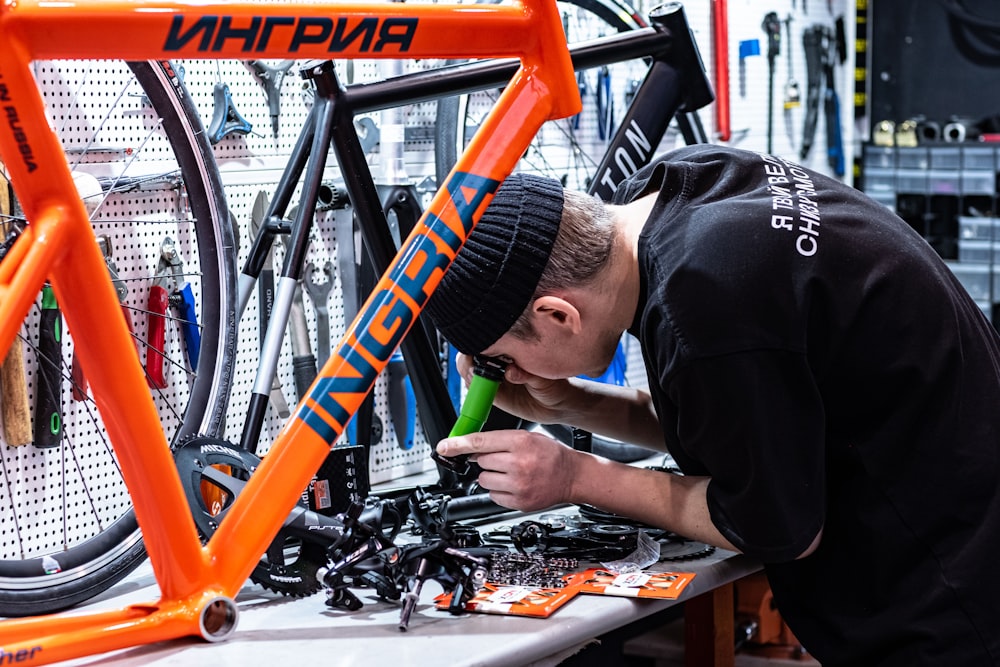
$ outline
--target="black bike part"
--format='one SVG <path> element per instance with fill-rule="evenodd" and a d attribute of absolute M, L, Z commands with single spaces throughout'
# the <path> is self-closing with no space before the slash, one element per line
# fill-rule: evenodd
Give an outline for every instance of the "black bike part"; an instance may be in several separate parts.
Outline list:
<path fill-rule="evenodd" d="M 648 161 L 673 118 L 686 119 L 682 127 L 691 127 L 690 113 L 714 101 L 714 96 L 682 7 L 678 2 L 659 7 L 650 17 L 656 30 L 669 37 L 670 48 L 654 54 L 652 64 L 636 95 L 636 99 L 656 99 L 658 103 L 642 105 L 633 103 L 629 108 L 594 175 L 588 192 L 605 201 L 610 201 L 620 183 Z M 678 112 L 687 112 L 687 116 Z"/>
<path fill-rule="evenodd" d="M 196 527 L 204 539 L 208 540 L 224 519 L 229 509 L 260 461 L 257 456 L 220 438 L 194 437 L 175 450 L 175 462 Z M 322 588 L 316 573 L 326 562 L 327 548 L 338 542 L 343 535 L 343 524 L 335 517 L 328 517 L 309 510 L 301 501 L 293 510 L 251 574 L 251 580 L 270 590 L 292 597 L 311 595 Z"/>

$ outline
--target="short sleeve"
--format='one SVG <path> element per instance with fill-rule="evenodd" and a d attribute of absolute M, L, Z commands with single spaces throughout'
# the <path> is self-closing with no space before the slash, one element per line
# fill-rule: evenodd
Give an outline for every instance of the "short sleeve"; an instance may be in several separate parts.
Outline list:
<path fill-rule="evenodd" d="M 756 350 L 703 358 L 689 363 L 671 379 L 668 391 L 677 412 L 677 441 L 685 457 L 697 462 L 712 479 L 708 488 L 708 505 L 714 525 L 740 550 L 767 563 L 793 560 L 809 546 L 822 527 L 825 514 L 825 426 L 821 395 L 803 354 L 781 350 Z"/>

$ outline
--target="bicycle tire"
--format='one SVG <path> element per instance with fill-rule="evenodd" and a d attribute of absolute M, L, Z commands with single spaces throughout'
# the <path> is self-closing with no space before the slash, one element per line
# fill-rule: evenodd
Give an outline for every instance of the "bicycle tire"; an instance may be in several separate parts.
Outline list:
<path fill-rule="evenodd" d="M 547 131 L 572 143 L 569 149 L 560 149 L 562 153 L 580 157 L 579 164 L 562 164 L 566 169 L 550 169 L 545 159 L 532 161 L 524 157 L 516 170 L 547 175 L 560 180 L 564 186 L 586 191 L 605 150 L 601 143 L 610 139 L 613 133 L 606 126 L 604 134 L 590 143 L 597 152 L 582 150 L 582 143 L 570 126 L 576 119 L 563 119 L 546 123 L 539 135 L 543 136 Z M 567 29 L 567 39 L 570 44 L 599 36 L 644 28 L 647 24 L 632 7 L 618 0 L 558 0 L 559 7 L 567 6 L 583 14 L 578 23 L 568 21 L 564 9 L 564 25 Z M 472 104 L 468 95 L 438 99 L 435 129 L 435 171 L 438 182 L 442 183 L 456 162 L 462 140 L 471 137 L 475 123 L 466 111 Z M 594 434 L 592 438 L 594 452 L 606 457 L 621 461 L 633 461 L 643 458 L 643 448 Z M 563 425 L 538 425 L 544 432 L 567 445 L 572 446 L 572 429 Z M 486 430 L 516 427 L 520 422 L 495 409 L 491 416 L 500 413 L 484 426 Z M 607 90 L 599 83 L 593 92 L 598 112 L 613 113 L 605 94 Z M 576 37 L 570 28 L 575 25 L 582 25 L 591 20 L 587 33 Z M 485 101 L 495 100 L 495 95 L 486 92 Z M 544 152 L 545 146 L 537 146 L 529 151 Z M 534 424 L 522 423 L 521 428 L 533 428 Z M 635 68 L 644 70 L 646 66 L 636 63 Z"/>
<path fill-rule="evenodd" d="M 564 186 L 585 190 L 603 154 L 603 138 L 593 148 L 583 149 L 573 125 L 580 122 L 580 117 L 546 122 L 516 170 L 549 175 L 563 182 Z M 492 91 L 442 98 L 437 101 L 435 128 L 435 173 L 438 183 L 442 183 L 454 165 L 465 141 L 471 137 L 477 124 L 476 118 L 490 108 L 499 94 Z M 618 0 L 558 0 L 558 5 L 563 14 L 568 43 L 571 44 L 600 36 L 642 28 L 647 26 L 640 14 L 627 4 Z M 546 134 L 553 134 L 559 139 L 565 139 L 570 148 L 561 150 L 568 155 L 567 161 L 554 168 L 542 154 L 544 150 L 539 142 Z M 583 98 L 594 97 L 596 105 L 600 106 L 600 87 L 595 85 L 593 95 L 584 94 Z M 596 69 L 579 73 L 585 80 L 590 73 L 596 78 Z M 468 109 L 476 107 L 482 110 L 471 114 Z M 623 63 L 621 72 L 628 73 Z M 585 108 L 581 115 L 587 114 L 589 110 Z M 541 156 L 533 160 L 531 154 Z"/>
<path fill-rule="evenodd" d="M 195 434 L 214 434 L 222 431 L 236 345 L 235 314 L 236 263 L 234 234 L 215 161 L 198 113 L 172 63 L 155 61 L 125 63 L 98 62 L 101 88 L 121 79 L 128 88 L 97 115 L 102 119 L 92 136 L 72 138 L 88 123 L 69 119 L 76 112 L 92 111 L 91 102 L 65 103 L 63 87 L 55 84 L 50 106 L 58 116 L 53 123 L 64 144 L 72 168 L 99 177 L 115 162 L 100 133 L 106 126 L 114 143 L 127 133 L 117 123 L 123 119 L 151 128 L 152 137 L 136 147 L 113 149 L 121 172 L 106 178 L 93 219 L 96 235 L 105 232 L 128 253 L 143 254 L 141 237 L 176 231 L 178 245 L 186 254 L 185 279 L 197 295 L 197 322 L 201 337 L 196 372 L 187 368 L 180 356 L 171 360 L 166 371 L 173 384 L 153 392 L 169 439 L 174 445 Z M 89 396 L 72 404 L 74 421 L 64 420 L 61 445 L 55 450 L 39 450 L 32 445 L 0 448 L 0 472 L 5 490 L 0 491 L 0 616 L 34 615 L 64 610 L 104 592 L 134 570 L 146 558 L 141 536 L 117 462 Z M 141 265 L 123 257 L 116 260 L 124 281 L 139 293 L 127 302 L 131 316 L 140 320 L 149 278 Z M 140 216 L 116 218 L 109 210 L 117 202 L 127 213 L 129 200 L 137 196 L 167 210 L 166 219 L 144 220 Z M 61 465 L 61 485 L 57 470 L 54 489 L 29 488 L 19 482 L 27 467 L 47 472 L 49 464 Z M 63 400 L 73 392 L 72 360 L 66 357 L 60 362 Z M 80 72 L 86 64 L 66 64 L 81 83 L 77 93 L 85 100 L 87 75 Z M 32 311 L 20 340 L 29 357 L 32 353 L 30 323 L 38 314 Z M 38 524 L 59 523 L 52 516 L 61 516 L 62 526 L 53 526 L 52 535 L 32 528 Z M 107 90 L 93 91 L 95 104 L 108 97 Z M 71 468 L 89 456 L 78 476 Z M 141 322 L 137 321 L 137 339 L 141 343 Z M 38 75 L 44 93 L 45 77 Z M 176 220 L 169 216 L 172 203 Z"/>

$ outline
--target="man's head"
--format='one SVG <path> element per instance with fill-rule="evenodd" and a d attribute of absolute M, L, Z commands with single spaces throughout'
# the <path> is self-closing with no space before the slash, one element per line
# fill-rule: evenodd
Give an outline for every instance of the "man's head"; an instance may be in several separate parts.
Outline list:
<path fill-rule="evenodd" d="M 564 190 L 555 179 L 525 174 L 514 174 L 504 181 L 429 301 L 426 310 L 437 328 L 454 347 L 466 354 L 480 354 L 507 333 L 525 339 L 536 336 L 528 312 L 536 299 L 567 286 L 579 286 L 590 282 L 610 257 L 615 227 L 604 205 L 587 194 Z"/>

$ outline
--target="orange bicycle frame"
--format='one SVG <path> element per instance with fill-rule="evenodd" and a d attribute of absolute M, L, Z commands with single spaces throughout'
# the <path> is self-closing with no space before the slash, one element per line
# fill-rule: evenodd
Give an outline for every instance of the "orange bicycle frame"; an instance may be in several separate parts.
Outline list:
<path fill-rule="evenodd" d="M 161 594 L 161 599 L 112 611 L 73 613 L 0 621 L 0 650 L 19 664 L 42 664 L 185 636 L 222 641 L 235 627 L 238 610 L 233 600 L 347 423 L 375 382 L 501 182 L 509 174 L 543 122 L 577 113 L 581 103 L 554 0 L 522 0 L 505 5 L 370 3 L 283 4 L 133 0 L 82 0 L 56 3 L 39 0 L 6 0 L 0 8 L 0 153 L 29 224 L 0 265 L 0 350 L 7 350 L 43 282 L 50 281 L 79 345 L 79 356 L 120 463 Z M 46 122 L 45 108 L 29 67 L 32 60 L 87 59 L 261 58 L 328 59 L 336 57 L 389 59 L 517 57 L 520 68 L 353 323 L 211 539 L 203 546 L 186 506 L 186 500 L 173 461 L 137 356 L 119 354 L 133 344 L 82 202 L 78 198 L 60 143 Z"/>

